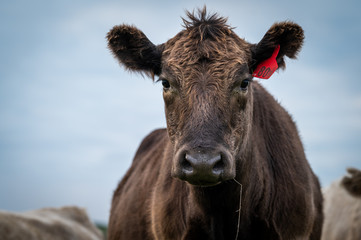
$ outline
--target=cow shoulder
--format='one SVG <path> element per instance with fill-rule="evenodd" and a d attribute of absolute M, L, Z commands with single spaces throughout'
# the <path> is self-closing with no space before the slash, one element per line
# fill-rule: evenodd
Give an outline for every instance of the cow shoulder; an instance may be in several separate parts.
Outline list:
<path fill-rule="evenodd" d="M 168 140 L 166 129 L 160 129 L 154 131 L 144 138 L 137 151 L 131 166 L 119 184 L 113 196 L 111 214 L 109 224 L 109 239 L 148 239 L 149 237 L 148 225 L 150 221 L 149 216 L 149 204 L 151 195 L 159 174 L 164 148 Z M 131 228 L 128 226 L 134 226 Z"/>
<path fill-rule="evenodd" d="M 164 129 L 157 129 L 153 131 L 145 137 L 138 148 L 133 160 L 133 163 L 146 154 L 151 151 L 161 142 L 167 137 L 167 133 L 166 129 L 162 128 Z"/>
<path fill-rule="evenodd" d="M 145 172 L 153 178 L 158 175 L 151 172 L 158 170 L 157 169 L 156 166 L 160 166 L 160 159 L 154 156 L 158 155 L 161 156 L 163 151 L 161 146 L 167 137 L 166 129 L 158 129 L 153 131 L 143 139 L 133 159 L 132 165 L 128 170 L 119 184 L 114 194 L 114 198 L 121 194 L 125 185 L 129 184 L 134 187 L 139 187 L 139 185 L 133 183 L 140 181 L 145 178 L 144 173 Z M 144 176 L 140 179 L 139 176 Z"/>

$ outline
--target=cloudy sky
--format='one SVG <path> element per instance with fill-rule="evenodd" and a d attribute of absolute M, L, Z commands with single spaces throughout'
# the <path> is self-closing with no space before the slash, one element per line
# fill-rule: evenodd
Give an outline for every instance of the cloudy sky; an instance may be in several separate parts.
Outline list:
<path fill-rule="evenodd" d="M 257 43 L 275 21 L 293 20 L 304 28 L 306 37 L 304 46 L 297 60 L 288 60 L 286 69 L 261 82 L 292 115 L 297 123 L 311 165 L 325 187 L 343 175 L 346 167 L 361 167 L 361 32 L 360 1 L 229 1 L 225 0 L 203 1 L 73 1 L 17 0 L 0 2 L 0 209 L 19 211 L 51 206 L 76 205 L 85 207 L 94 221 L 107 222 L 113 190 L 129 166 L 138 145 L 144 136 L 153 129 L 165 126 L 161 85 L 141 76 L 124 71 L 111 55 L 106 47 L 105 35 L 115 25 L 123 23 L 133 24 L 142 30 L 155 44 L 163 43 L 181 30 L 181 17 L 186 9 L 190 10 L 207 4 L 208 10 L 229 17 L 230 24 L 238 35 L 253 43 Z"/>

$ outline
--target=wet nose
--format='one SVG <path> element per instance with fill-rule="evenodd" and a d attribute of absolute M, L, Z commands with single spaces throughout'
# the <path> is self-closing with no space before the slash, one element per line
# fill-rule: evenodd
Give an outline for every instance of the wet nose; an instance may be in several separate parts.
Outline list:
<path fill-rule="evenodd" d="M 230 162 L 226 154 L 218 151 L 184 151 L 183 153 L 179 154 L 175 173 L 173 176 L 181 179 L 190 183 L 194 185 L 199 185 L 206 186 L 215 185 L 225 180 L 233 178 L 233 173 Z"/>

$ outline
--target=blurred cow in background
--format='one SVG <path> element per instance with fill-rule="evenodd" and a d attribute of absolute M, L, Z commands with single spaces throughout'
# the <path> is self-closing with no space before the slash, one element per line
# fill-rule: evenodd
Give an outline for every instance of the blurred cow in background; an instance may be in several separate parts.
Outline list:
<path fill-rule="evenodd" d="M 0 211 L 0 239 L 3 240 L 79 240 L 100 240 L 104 239 L 102 234 L 90 220 L 85 210 L 77 207 L 65 207 L 61 208 L 47 208 L 21 213 L 16 213 Z"/>
<path fill-rule="evenodd" d="M 361 240 L 361 171 L 353 168 L 350 169 L 348 169 L 350 176 L 346 176 L 342 179 L 333 183 L 327 188 L 324 191 L 324 223 L 322 236 L 322 240 Z"/>

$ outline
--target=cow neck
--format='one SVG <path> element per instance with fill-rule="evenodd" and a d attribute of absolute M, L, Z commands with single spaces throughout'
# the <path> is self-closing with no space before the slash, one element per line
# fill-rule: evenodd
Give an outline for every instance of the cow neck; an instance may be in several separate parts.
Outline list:
<path fill-rule="evenodd" d="M 202 208 L 209 213 L 215 210 L 215 208 L 220 208 L 228 206 L 230 202 L 231 203 L 233 198 L 225 197 L 231 195 L 236 192 L 239 187 L 232 181 L 228 182 L 219 184 L 215 186 L 209 187 L 203 187 L 189 186 L 190 190 L 190 197 L 192 201 L 193 201 Z"/>
<path fill-rule="evenodd" d="M 189 186 L 190 190 L 190 196 L 189 194 L 190 202 L 195 204 L 196 211 L 193 210 L 192 212 L 198 212 L 202 216 L 204 216 L 205 222 L 208 226 L 212 233 L 214 229 L 228 231 L 234 232 L 234 236 L 237 230 L 240 202 L 240 192 L 241 188 L 239 184 L 232 180 L 231 180 L 212 187 L 201 187 Z"/>

